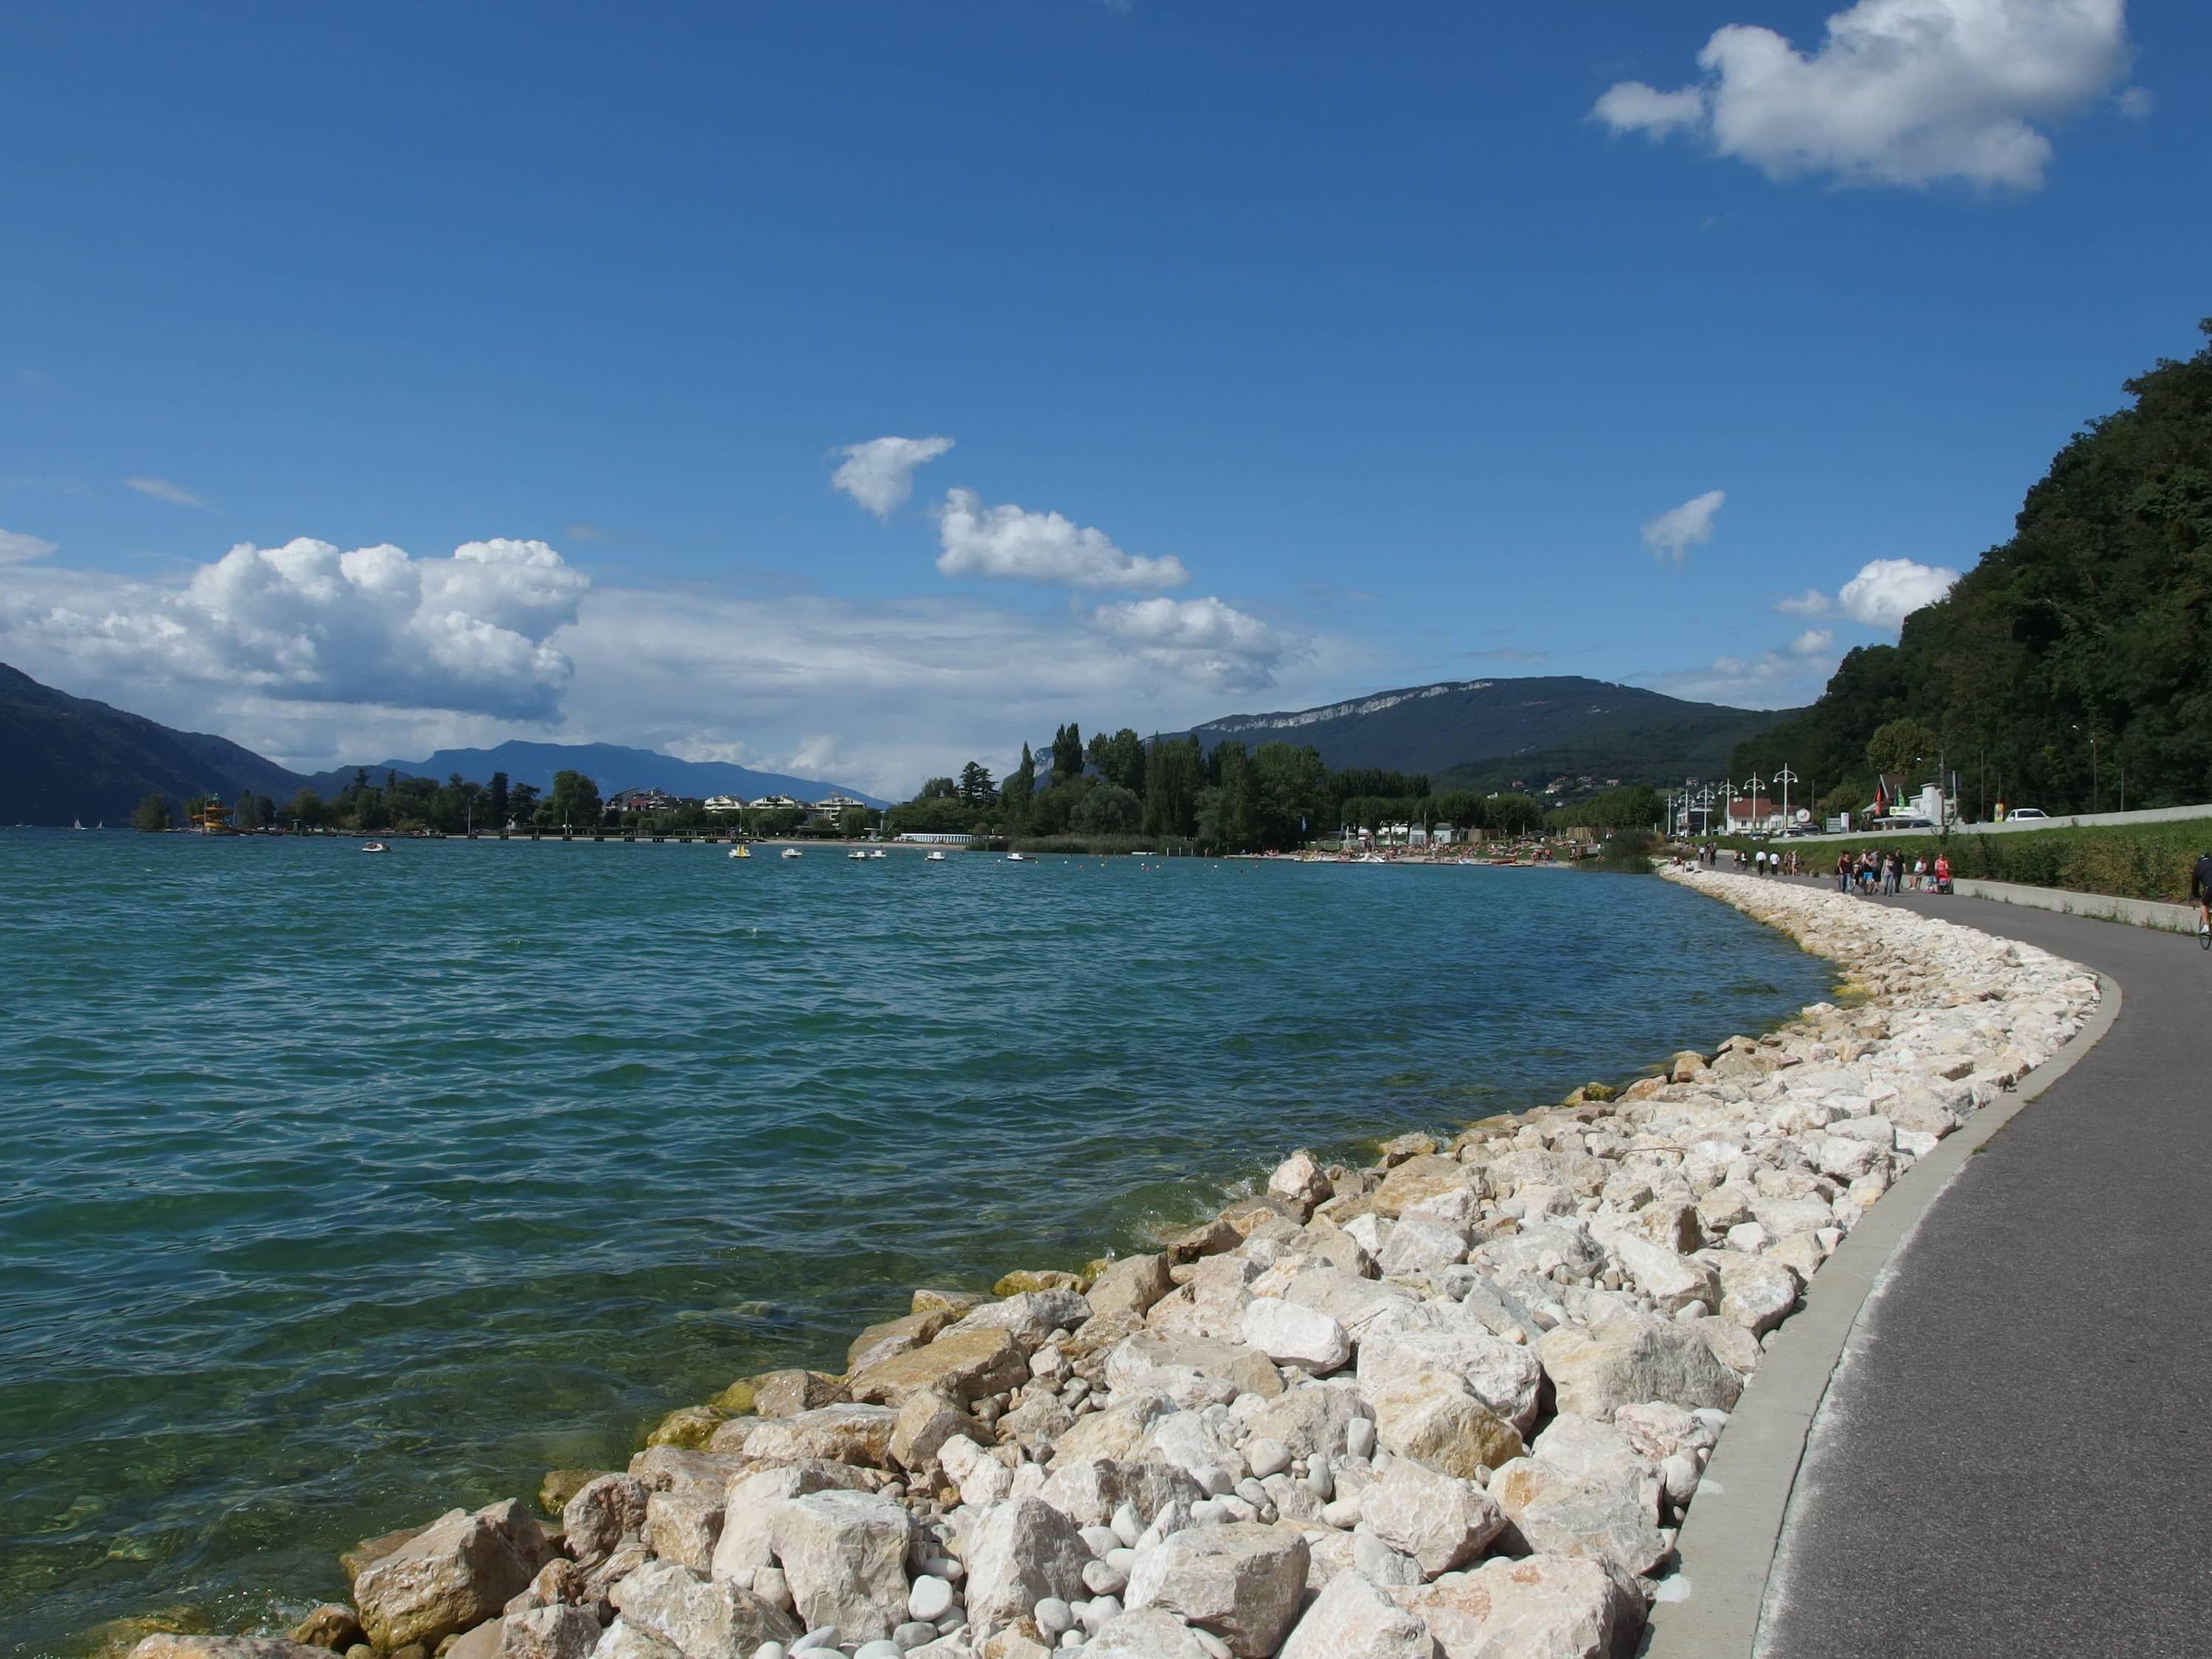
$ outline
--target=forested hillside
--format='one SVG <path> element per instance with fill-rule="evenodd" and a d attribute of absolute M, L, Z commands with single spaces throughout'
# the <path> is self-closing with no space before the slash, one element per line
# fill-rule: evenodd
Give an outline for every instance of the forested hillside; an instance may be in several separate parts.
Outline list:
<path fill-rule="evenodd" d="M 75 819 L 121 825 L 148 793 L 161 793 L 174 804 L 196 794 L 211 793 L 228 800 L 246 789 L 282 796 L 301 782 L 296 775 L 219 736 L 177 731 L 138 715 L 43 685 L 9 666 L 0 665 L 0 822 L 64 825 Z"/>
<path fill-rule="evenodd" d="M 1863 647 L 1847 655 L 1820 701 L 1789 721 L 1736 747 L 1735 769 L 1767 773 L 1785 762 L 1801 778 L 1818 778 L 1824 805 L 1857 806 L 1871 794 L 1875 770 L 1865 751 L 1877 728 L 1894 720 L 1917 721 L 1956 772 L 1967 811 L 1996 800 L 2070 811 L 2135 807 L 2212 801 L 2212 343 L 2185 362 L 2165 361 L 2124 386 L 2134 404 L 2093 422 L 2069 442 L 2026 496 L 2010 541 L 1988 550 L 1944 599 L 1907 617 L 1899 645 Z M 1937 757 L 1929 753 L 1909 770 L 1932 778 Z"/>

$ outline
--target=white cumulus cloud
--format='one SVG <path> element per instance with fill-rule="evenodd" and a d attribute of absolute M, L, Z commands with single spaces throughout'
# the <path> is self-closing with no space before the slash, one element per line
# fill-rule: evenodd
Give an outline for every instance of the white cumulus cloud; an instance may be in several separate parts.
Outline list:
<path fill-rule="evenodd" d="M 1802 595 L 1784 598 L 1774 602 L 1773 609 L 1781 614 L 1808 617 L 1820 617 L 1828 614 L 1832 608 L 1832 603 L 1827 595 L 1815 589 L 1808 589 Z"/>
<path fill-rule="evenodd" d="M 1832 630 L 1822 629 L 1806 629 L 1795 638 L 1786 648 L 1788 654 L 1800 658 L 1818 658 L 1825 655 L 1832 647 L 1833 636 Z"/>
<path fill-rule="evenodd" d="M 1717 153 L 1753 164 L 1775 179 L 1814 173 L 1851 185 L 1925 185 L 1949 179 L 2020 190 L 2039 186 L 2053 149 L 2042 126 L 2105 95 L 2125 75 L 2131 56 L 2124 25 L 2124 0 L 1862 0 L 1827 19 L 1826 37 L 1815 52 L 1803 52 L 1771 28 L 1736 23 L 1716 30 L 1697 58 L 1702 80 L 1671 93 L 1634 81 L 1610 87 L 1591 113 L 1617 132 L 1642 131 L 1656 140 L 1675 131 L 1699 132 Z"/>
<path fill-rule="evenodd" d="M 492 540 L 463 544 L 448 558 L 416 559 L 391 544 L 345 550 L 304 537 L 270 549 L 240 543 L 214 562 L 197 568 L 181 589 L 56 572 L 56 586 L 0 601 L 0 640 L 24 641 L 33 655 L 94 676 L 162 684 L 213 683 L 291 702 L 361 704 L 538 721 L 556 716 L 574 669 L 549 637 L 574 619 L 589 580 L 543 542 Z"/>
<path fill-rule="evenodd" d="M 0 564 L 23 562 L 45 556 L 57 550 L 56 544 L 27 533 L 0 530 Z"/>
<path fill-rule="evenodd" d="M 920 439 L 885 436 L 845 447 L 836 452 L 844 458 L 831 476 L 831 484 L 882 520 L 910 496 L 915 471 L 954 447 L 954 440 L 939 435 Z"/>
<path fill-rule="evenodd" d="M 179 506 L 204 510 L 208 505 L 204 500 L 169 480 L 149 477 L 134 477 L 124 480 L 125 486 L 134 492 Z"/>
<path fill-rule="evenodd" d="M 1895 631 L 1908 614 L 1942 599 L 1960 579 L 1960 572 L 1948 568 L 1923 564 L 1906 558 L 1873 560 L 1838 591 L 1838 606 L 1846 616 L 1866 625 Z"/>
<path fill-rule="evenodd" d="M 935 565 L 945 574 L 1063 583 L 1086 588 L 1152 588 L 1180 586 L 1188 579 L 1186 568 L 1175 556 L 1150 557 L 1127 553 L 1095 527 L 1079 526 L 1056 512 L 1030 512 L 1012 503 L 986 507 L 973 490 L 957 488 L 949 491 L 938 515 L 942 551 Z"/>
<path fill-rule="evenodd" d="M 1093 623 L 1109 635 L 1128 645 L 1148 661 L 1223 691 L 1248 691 L 1273 684 L 1275 668 L 1294 647 L 1265 623 L 1211 596 L 1183 600 L 1159 598 L 1103 605 L 1093 613 Z"/>
<path fill-rule="evenodd" d="M 1639 529 L 1644 544 L 1661 562 L 1679 568 L 1685 562 L 1689 547 L 1707 542 L 1711 536 L 1714 519 L 1725 500 L 1725 492 L 1717 489 L 1704 493 L 1644 522 Z"/>

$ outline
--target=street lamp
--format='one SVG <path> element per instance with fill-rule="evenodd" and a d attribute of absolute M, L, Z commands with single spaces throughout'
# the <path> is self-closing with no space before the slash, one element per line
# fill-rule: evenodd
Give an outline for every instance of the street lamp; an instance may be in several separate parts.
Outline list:
<path fill-rule="evenodd" d="M 1797 781 L 1797 775 L 1785 764 L 1778 769 L 1771 781 L 1781 784 L 1783 790 L 1783 815 L 1784 822 L 1784 834 L 1788 832 L 1790 826 L 1789 786 Z"/>

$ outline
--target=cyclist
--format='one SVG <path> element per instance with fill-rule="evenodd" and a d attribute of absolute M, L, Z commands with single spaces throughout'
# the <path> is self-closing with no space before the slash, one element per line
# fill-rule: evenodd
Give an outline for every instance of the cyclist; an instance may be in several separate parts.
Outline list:
<path fill-rule="evenodd" d="M 2199 936 L 2212 937 L 2212 849 L 2201 854 L 2193 868 L 2191 884 L 2191 896 L 2197 903 L 2199 913 Z"/>

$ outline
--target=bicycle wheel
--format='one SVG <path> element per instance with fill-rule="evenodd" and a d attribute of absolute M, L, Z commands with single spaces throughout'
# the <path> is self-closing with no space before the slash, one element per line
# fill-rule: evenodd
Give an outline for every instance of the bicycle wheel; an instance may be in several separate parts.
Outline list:
<path fill-rule="evenodd" d="M 2198 936 L 2201 947 L 2212 951 L 2212 932 L 2200 927 Z"/>

